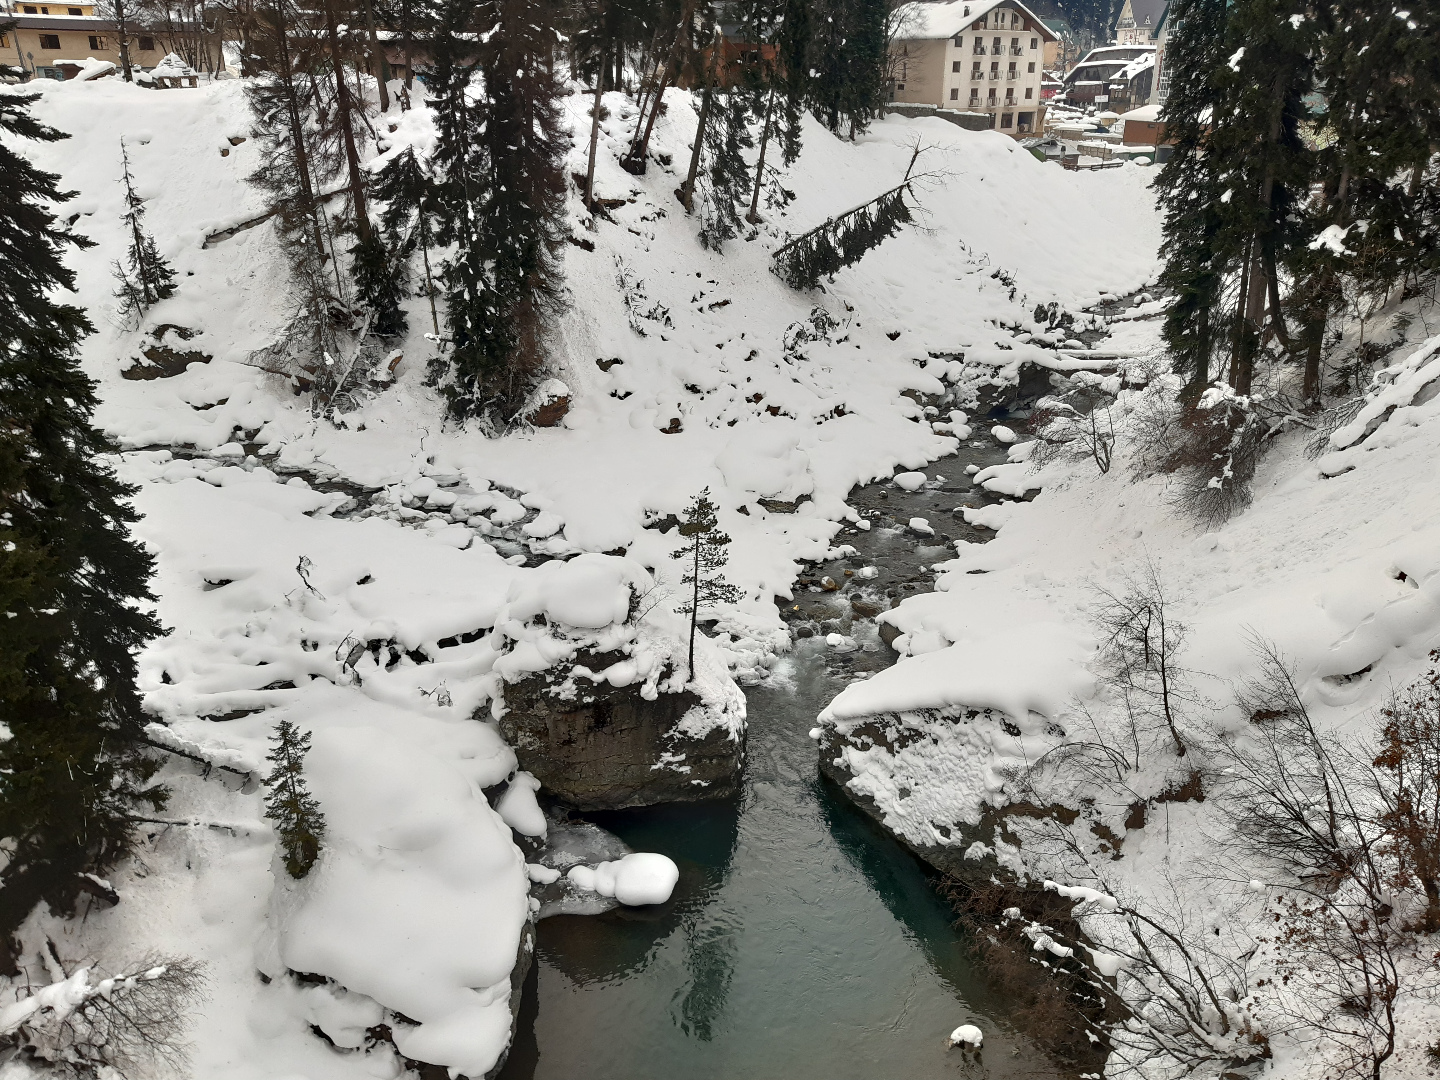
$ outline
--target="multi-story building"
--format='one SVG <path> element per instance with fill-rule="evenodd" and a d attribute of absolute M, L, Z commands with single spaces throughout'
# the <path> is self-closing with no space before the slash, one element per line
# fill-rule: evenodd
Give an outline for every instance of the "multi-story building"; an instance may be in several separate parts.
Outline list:
<path fill-rule="evenodd" d="M 62 61 L 79 61 L 90 58 L 121 63 L 118 27 L 113 20 L 96 16 L 93 2 L 75 3 L 30 2 L 16 0 L 12 3 L 0 2 L 0 23 L 14 22 L 13 28 L 0 34 L 0 64 L 23 68 L 29 78 L 62 78 L 58 65 Z M 163 34 L 141 29 L 131 23 L 127 36 L 130 63 L 135 70 L 148 70 L 161 62 L 172 43 L 165 40 Z M 217 67 L 220 53 L 218 39 L 212 32 L 190 35 L 199 40 L 201 47 L 209 50 L 212 63 Z"/>
<path fill-rule="evenodd" d="M 1125 0 L 1116 22 L 1114 39 L 1116 45 L 1154 45 L 1165 11 L 1168 5 L 1168 0 Z"/>
<path fill-rule="evenodd" d="M 1041 91 L 1045 44 L 1057 39 L 1053 31 L 1019 0 L 921 0 L 898 7 L 892 16 L 891 72 L 893 85 L 892 100 L 899 103 L 927 105 L 988 115 L 991 127 L 1017 137 L 1042 130 L 1044 110 Z"/>
<path fill-rule="evenodd" d="M 1065 100 L 1072 105 L 1094 105 L 1117 111 L 1123 111 L 1147 104 L 1152 94 L 1156 47 L 1149 45 L 1108 46 L 1091 50 L 1065 77 Z"/>

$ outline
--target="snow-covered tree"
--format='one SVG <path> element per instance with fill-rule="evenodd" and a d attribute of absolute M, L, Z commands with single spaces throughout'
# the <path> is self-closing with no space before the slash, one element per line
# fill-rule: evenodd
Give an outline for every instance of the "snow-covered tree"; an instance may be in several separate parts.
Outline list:
<path fill-rule="evenodd" d="M 431 377 L 446 397 L 451 417 L 506 424 L 523 403 L 544 365 L 548 321 L 564 302 L 559 254 L 564 237 L 563 137 L 559 104 L 561 89 L 554 61 L 558 40 L 549 8 L 542 0 L 494 0 L 478 6 L 454 0 L 446 7 L 436 45 L 436 71 L 431 83 L 439 133 L 434 160 L 440 176 L 441 242 L 456 245 L 441 274 L 445 286 L 449 351 L 432 362 Z M 483 32 L 479 47 L 469 35 Z"/>
<path fill-rule="evenodd" d="M 281 719 L 272 735 L 268 758 L 274 767 L 267 777 L 266 816 L 274 823 L 287 872 L 296 880 L 305 877 L 318 859 L 325 830 L 325 820 L 318 803 L 310 793 L 304 779 L 304 759 L 311 746 L 311 735 L 300 731 L 291 721 Z"/>
<path fill-rule="evenodd" d="M 392 158 L 376 176 L 373 185 L 373 195 L 384 204 L 381 220 L 386 242 L 398 260 L 406 259 L 417 247 L 421 253 L 426 295 L 429 303 L 434 333 L 439 336 L 439 325 L 428 250 L 433 242 L 435 223 L 435 185 L 411 146 Z"/>
<path fill-rule="evenodd" d="M 687 541 L 672 554 L 672 558 L 685 564 L 681 582 L 689 587 L 690 597 L 676 610 L 690 616 L 688 666 L 692 679 L 694 674 L 694 650 L 700 609 L 722 603 L 733 603 L 741 597 L 740 590 L 725 580 L 723 570 L 728 561 L 727 548 L 732 539 L 718 527 L 717 508 L 711 501 L 708 487 L 692 498 L 678 531 Z"/>
<path fill-rule="evenodd" d="M 122 180 L 125 190 L 125 209 L 122 215 L 129 238 L 127 258 L 123 265 L 117 262 L 114 270 L 119 286 L 116 293 L 122 315 L 142 313 L 154 304 L 173 295 L 175 289 L 173 268 L 158 251 L 153 237 L 144 227 L 144 201 L 135 191 L 127 151 L 122 140 Z"/>
<path fill-rule="evenodd" d="M 129 850 L 136 804 L 163 807 L 167 793 L 150 782 L 158 765 L 140 753 L 145 717 L 135 683 L 137 650 L 161 630 L 148 608 L 151 558 L 132 538 L 128 527 L 137 519 L 127 500 L 133 492 L 97 459 L 112 448 L 90 421 L 96 405 L 93 383 L 79 369 L 75 350 L 93 328 L 82 309 L 57 301 L 54 290 L 74 290 L 74 275 L 60 260 L 65 247 L 88 248 L 91 242 L 57 227 L 50 207 L 71 197 L 56 187 L 57 176 L 39 171 L 7 144 L 12 138 L 53 142 L 66 136 L 37 122 L 28 111 L 36 95 L 9 95 L 0 114 L 0 184 L 8 195 L 0 211 L 0 556 L 0 703 L 0 831 L 7 857 L 0 875 L 0 940 L 8 944 L 12 932 L 42 899 L 58 914 L 71 911 L 82 872 L 103 871 Z M 0 966 L 10 967 L 8 949 L 0 949 Z"/>

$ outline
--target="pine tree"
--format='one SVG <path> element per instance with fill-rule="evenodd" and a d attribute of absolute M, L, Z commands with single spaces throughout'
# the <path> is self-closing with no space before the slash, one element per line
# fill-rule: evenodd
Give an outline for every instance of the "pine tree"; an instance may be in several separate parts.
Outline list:
<path fill-rule="evenodd" d="M 808 97 L 815 117 L 837 135 L 843 131 L 850 140 L 863 133 L 884 102 L 887 29 L 891 6 L 884 0 L 825 0 L 809 6 L 808 17 L 812 32 L 808 52 Z"/>
<path fill-rule="evenodd" d="M 318 859 L 326 826 L 319 804 L 310 793 L 304 779 L 304 760 L 311 747 L 311 735 L 301 732 L 291 721 L 281 719 L 272 735 L 268 759 L 274 767 L 267 777 L 266 816 L 274 823 L 287 872 L 295 879 L 303 879 Z"/>
<path fill-rule="evenodd" d="M 116 295 L 120 302 L 121 315 L 140 314 L 160 300 L 169 298 L 175 291 L 174 272 L 168 261 L 158 253 L 153 236 L 144 229 L 144 201 L 135 192 L 126 149 L 122 138 L 122 182 L 125 188 L 125 210 L 122 217 L 130 238 L 126 266 L 116 264 L 114 270 L 119 286 Z"/>
<path fill-rule="evenodd" d="M 1172 154 L 1154 183 L 1164 210 L 1164 249 L 1167 259 L 1160 283 L 1175 297 L 1166 312 L 1163 333 L 1175 371 L 1190 375 L 1190 397 L 1195 399 L 1210 381 L 1210 363 L 1221 318 L 1221 291 L 1226 270 L 1221 252 L 1219 207 L 1223 191 L 1217 159 L 1207 148 L 1207 136 L 1220 103 L 1212 75 L 1224 61 L 1226 0 L 1175 0 L 1167 15 L 1172 29 L 1166 48 L 1165 64 L 1171 71 L 1170 90 L 1161 115 L 1167 137 L 1175 142 Z"/>
<path fill-rule="evenodd" d="M 722 250 L 724 243 L 739 234 L 742 222 L 737 207 L 750 187 L 749 169 L 742 152 L 754 145 L 748 127 L 750 113 L 747 95 L 735 88 L 722 96 L 717 93 L 716 117 L 708 126 L 705 136 L 705 149 L 708 160 L 700 236 L 702 246 L 717 251 Z"/>
<path fill-rule="evenodd" d="M 432 361 L 431 376 L 447 399 L 450 416 L 457 419 L 478 418 L 491 425 L 509 423 L 544 366 L 547 324 L 564 303 L 559 253 L 564 240 L 563 138 L 559 103 L 561 89 L 554 62 L 558 41 L 551 10 L 543 0 L 492 0 L 477 7 L 462 0 L 450 0 L 439 37 L 434 92 L 439 135 L 434 160 L 442 175 L 440 190 L 443 210 L 441 242 L 457 245 L 441 274 L 446 287 L 449 353 Z M 471 94 L 471 53 L 478 55 L 479 93 Z M 474 27 L 483 30 L 478 47 L 468 36 Z"/>
<path fill-rule="evenodd" d="M 694 654 L 699 612 L 702 607 L 723 603 L 733 603 L 742 597 L 741 590 L 724 580 L 723 569 L 728 561 L 727 547 L 732 539 L 719 528 L 715 505 L 710 501 L 708 487 L 691 500 L 678 530 L 689 541 L 672 553 L 672 558 L 688 564 L 682 576 L 682 583 L 691 587 L 689 599 L 676 610 L 690 616 L 688 670 L 693 680 L 694 674 Z"/>
<path fill-rule="evenodd" d="M 103 871 L 129 850 L 135 806 L 163 807 L 167 792 L 150 782 L 158 765 L 139 751 L 146 721 L 136 687 L 135 652 L 161 629 L 147 608 L 152 559 L 128 534 L 136 515 L 126 502 L 133 492 L 96 459 L 113 449 L 90 423 L 96 403 L 93 385 L 79 368 L 75 349 L 92 328 L 82 309 L 56 302 L 51 291 L 74 288 L 74 278 L 59 257 L 65 247 L 88 248 L 91 242 L 56 227 L 49 207 L 73 196 L 56 188 L 57 177 L 40 171 L 0 140 L 0 181 L 7 195 L 0 212 L 0 534 L 0 711 L 0 829 L 8 856 L 0 877 L 0 935 L 7 937 L 42 899 L 58 914 L 71 911 L 81 873 Z M 10 95 L 0 113 L 0 131 L 9 139 L 55 141 L 66 136 L 35 121 L 27 109 L 36 95 Z"/>
<path fill-rule="evenodd" d="M 352 272 L 357 292 L 371 312 L 370 332 L 383 337 L 401 336 L 407 331 L 408 321 L 400 306 L 404 286 L 403 269 L 400 259 L 392 254 L 380 232 L 372 229 L 366 238 L 358 241 L 350 250 L 352 257 Z"/>
<path fill-rule="evenodd" d="M 422 256 L 426 295 L 429 303 L 434 333 L 438 337 L 440 330 L 435 304 L 435 293 L 428 254 L 434 236 L 434 184 L 417 158 L 412 145 L 389 161 L 376 176 L 372 188 L 373 196 L 384 205 L 381 221 L 387 243 L 398 259 L 404 259 L 418 247 Z"/>

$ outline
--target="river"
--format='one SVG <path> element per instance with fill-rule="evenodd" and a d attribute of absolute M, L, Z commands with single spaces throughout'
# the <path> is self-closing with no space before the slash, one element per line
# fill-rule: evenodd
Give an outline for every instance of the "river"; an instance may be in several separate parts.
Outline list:
<path fill-rule="evenodd" d="M 622 909 L 600 916 L 560 915 L 539 922 L 536 959 L 525 992 L 517 1040 L 500 1080 L 920 1080 L 960 1076 L 1047 1078 L 1065 1076 L 1033 1042 L 1005 1023 L 1006 1003 L 988 984 L 926 870 L 819 777 L 815 745 L 807 735 L 817 715 L 847 681 L 891 660 L 868 620 L 850 620 L 849 597 L 889 598 L 924 586 L 925 564 L 946 554 L 898 526 L 914 516 L 927 517 L 941 534 L 972 535 L 953 508 L 984 501 L 967 483 L 963 466 L 1003 460 L 1003 450 L 986 440 L 924 470 L 933 483 L 913 494 L 886 484 L 856 490 L 852 497 L 875 527 L 837 539 L 860 548 L 857 557 L 814 570 L 847 585 L 842 591 L 796 594 L 815 636 L 801 638 L 768 685 L 749 689 L 748 765 L 744 792 L 737 804 L 676 806 L 586 816 L 637 849 L 664 852 L 682 868 L 672 902 L 658 909 Z M 979 1061 L 945 1047 L 946 1034 L 961 1023 L 977 1023 L 986 1034 Z M 820 635 L 829 614 L 863 647 L 838 655 Z M 878 577 L 844 579 L 844 568 L 877 565 Z"/>

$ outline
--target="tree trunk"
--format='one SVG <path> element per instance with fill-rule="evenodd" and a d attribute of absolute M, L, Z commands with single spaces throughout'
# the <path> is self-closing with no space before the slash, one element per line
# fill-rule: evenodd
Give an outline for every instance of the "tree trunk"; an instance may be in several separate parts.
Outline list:
<path fill-rule="evenodd" d="M 373 0 L 365 0 L 364 6 L 372 65 L 374 65 L 378 85 L 380 110 L 382 114 L 389 110 L 389 97 L 387 83 L 390 77 L 389 66 L 382 48 L 378 42 L 373 9 Z"/>
<path fill-rule="evenodd" d="M 673 42 L 646 120 L 643 134 L 632 147 L 627 158 L 639 167 L 628 171 L 643 173 L 649 141 L 664 98 L 664 92 L 668 87 L 682 55 L 686 36 L 692 22 L 694 13 L 694 0 L 688 0 L 682 9 L 680 24 Z M 640 129 L 637 122 L 637 134 Z"/>
<path fill-rule="evenodd" d="M 767 148 L 771 130 L 775 92 L 772 85 L 768 95 L 753 192 L 749 210 L 745 219 L 752 224 L 759 224 L 758 205 L 762 188 Z"/>
<path fill-rule="evenodd" d="M 116 19 L 119 51 L 121 59 L 124 81 L 133 83 L 133 77 L 129 51 L 129 43 L 127 25 L 127 16 L 123 0 L 115 0 L 114 8 Z"/>
<path fill-rule="evenodd" d="M 592 118 L 587 169 L 584 193 L 584 201 L 587 212 L 593 213 L 593 185 L 597 154 L 601 119 L 602 96 L 601 81 L 597 73 L 592 112 Z M 605 67 L 605 59 L 602 54 L 601 68 Z"/>
<path fill-rule="evenodd" d="M 404 87 L 407 92 L 412 88 L 414 63 L 413 59 L 412 11 L 412 4 L 408 2 L 402 4 L 401 13 L 402 46 L 406 70 L 404 80 Z"/>
<path fill-rule="evenodd" d="M 697 533 L 692 539 L 695 554 L 693 571 L 694 575 L 688 661 L 688 670 L 689 678 L 693 681 L 695 676 L 694 664 L 695 637 L 697 632 L 701 569 L 700 560 L 702 541 L 701 535 Z"/>
<path fill-rule="evenodd" d="M 1280 343 L 1287 351 L 1292 347 L 1285 321 L 1279 291 L 1275 256 L 1272 246 L 1266 245 L 1265 257 L 1266 261 L 1265 269 L 1268 283 L 1271 324 Z"/>
<path fill-rule="evenodd" d="M 434 296 L 434 292 L 428 255 L 428 230 L 422 226 L 421 248 L 426 284 L 426 291 L 432 318 L 432 325 L 437 339 L 439 335 L 438 316 Z"/>
<path fill-rule="evenodd" d="M 1229 370 L 1227 380 L 1233 387 L 1238 372 L 1245 329 L 1244 313 L 1247 307 L 1248 289 L 1250 281 L 1254 242 L 1252 237 L 1246 245 L 1239 276 L 1234 328 L 1232 335 Z"/>
<path fill-rule="evenodd" d="M 720 50 L 719 36 L 717 31 L 712 38 L 711 46 L 712 52 L 711 62 L 704 76 L 705 82 L 695 138 L 686 180 L 681 190 L 681 201 L 688 213 L 693 213 L 693 199 L 695 182 L 703 150 L 704 136 L 712 107 L 714 78 L 717 69 Z"/>
<path fill-rule="evenodd" d="M 349 174 L 352 206 L 355 214 L 357 235 L 362 244 L 370 240 L 371 232 L 363 175 L 354 136 L 351 117 L 354 108 L 344 70 L 333 3 L 327 0 L 324 9 L 327 35 L 335 78 L 337 108 Z"/>

